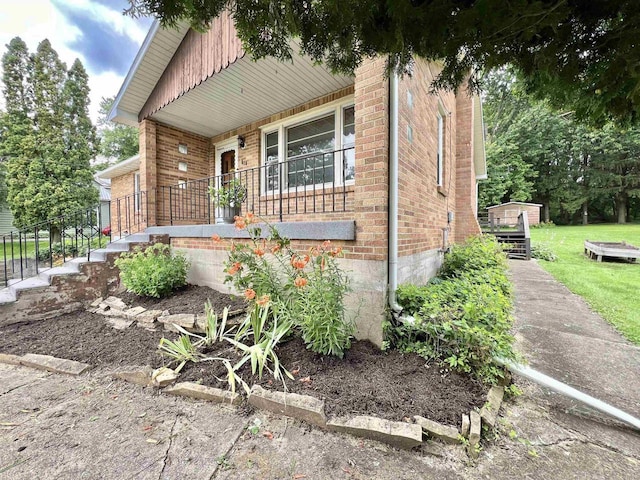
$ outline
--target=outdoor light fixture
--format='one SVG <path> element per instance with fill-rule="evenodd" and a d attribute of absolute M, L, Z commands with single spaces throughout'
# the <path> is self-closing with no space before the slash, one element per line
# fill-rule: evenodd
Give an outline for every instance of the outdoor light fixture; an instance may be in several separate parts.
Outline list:
<path fill-rule="evenodd" d="M 239 148 L 244 149 L 245 147 L 245 137 L 241 136 L 239 136 L 237 137 L 238 143 Z"/>

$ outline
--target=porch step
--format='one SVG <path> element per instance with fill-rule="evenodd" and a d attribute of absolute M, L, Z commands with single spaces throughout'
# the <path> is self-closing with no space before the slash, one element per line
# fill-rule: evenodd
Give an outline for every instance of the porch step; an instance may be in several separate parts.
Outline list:
<path fill-rule="evenodd" d="M 54 276 L 69 275 L 80 274 L 80 265 L 77 263 L 66 262 L 65 264 L 61 266 L 48 269 L 43 271 L 39 273 L 37 278 L 39 278 L 47 282 L 47 284 L 50 284 Z"/>
<path fill-rule="evenodd" d="M 46 269 L 39 272 L 37 276 L 31 277 L 23 280 L 17 279 L 8 281 L 8 287 L 0 289 L 0 305 L 7 304 L 17 301 L 19 291 L 50 287 L 53 276 L 58 276 L 75 275 L 80 273 L 82 264 L 86 263 L 105 262 L 109 253 L 129 251 L 131 243 L 145 243 L 150 241 L 150 235 L 142 233 L 132 235 L 107 244 L 105 248 L 97 249 L 90 252 L 88 256 L 78 257 L 71 259 L 60 266 Z"/>

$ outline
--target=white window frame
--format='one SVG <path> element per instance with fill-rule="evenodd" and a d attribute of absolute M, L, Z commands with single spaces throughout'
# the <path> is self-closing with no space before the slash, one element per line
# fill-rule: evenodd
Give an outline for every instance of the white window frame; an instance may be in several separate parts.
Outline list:
<path fill-rule="evenodd" d="M 278 132 L 278 176 L 282 171 L 282 163 L 286 161 L 286 129 L 304 124 L 334 113 L 334 132 L 335 136 L 334 151 L 343 150 L 343 110 L 354 105 L 354 97 L 351 95 L 295 115 L 290 116 L 282 120 L 261 126 L 261 152 L 260 156 L 261 176 L 261 195 L 276 195 L 280 190 L 275 191 L 267 190 L 265 174 L 266 158 L 266 135 Z M 319 188 L 329 188 L 333 186 L 340 187 L 354 184 L 355 180 L 343 181 L 342 162 L 342 153 L 334 155 L 334 174 L 335 182 L 322 183 L 296 187 L 287 186 L 282 188 L 283 193 L 312 191 Z M 279 178 L 279 182 L 287 181 L 287 172 L 283 173 L 284 178 Z"/>

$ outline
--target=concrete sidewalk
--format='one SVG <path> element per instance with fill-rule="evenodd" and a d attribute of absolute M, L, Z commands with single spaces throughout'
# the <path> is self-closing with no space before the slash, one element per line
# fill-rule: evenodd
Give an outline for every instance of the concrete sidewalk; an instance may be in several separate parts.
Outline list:
<path fill-rule="evenodd" d="M 511 260 L 510 264 L 511 276 L 515 289 L 515 330 L 519 349 L 531 367 L 635 415 L 640 412 L 640 349 L 630 344 L 599 316 L 591 312 L 584 301 L 555 280 L 534 261 Z M 473 476 L 490 479 L 640 479 L 640 433 L 566 398 L 517 377 L 513 380 L 525 392 L 502 412 L 501 431 L 515 441 L 502 437 L 483 452 Z M 515 447 L 517 443 L 525 447 L 525 452 Z"/>
<path fill-rule="evenodd" d="M 286 479 L 290 480 L 361 479 L 399 480 L 406 479 L 565 479 L 640 478 L 640 434 L 558 396 L 547 392 L 530 383 L 515 379 L 525 393 L 501 409 L 496 440 L 484 445 L 477 464 L 471 463 L 458 447 L 431 442 L 419 452 L 400 451 L 376 442 L 325 432 L 283 417 L 261 413 L 244 414 L 232 408 L 158 394 L 155 390 L 110 380 L 106 372 L 98 369 L 80 377 L 70 377 L 0 364 L 0 479 L 160 479 Z M 638 349 L 628 344 L 600 318 L 592 314 L 585 305 L 532 262 L 512 262 L 511 267 L 516 289 L 517 334 L 521 349 L 533 367 L 638 415 L 640 358 Z M 255 435 L 246 428 L 259 419 L 260 429 Z"/>

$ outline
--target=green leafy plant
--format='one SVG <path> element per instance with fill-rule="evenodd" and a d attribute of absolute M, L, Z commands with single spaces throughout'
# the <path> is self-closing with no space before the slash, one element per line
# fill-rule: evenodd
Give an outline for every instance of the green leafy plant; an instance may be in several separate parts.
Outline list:
<path fill-rule="evenodd" d="M 265 368 L 272 373 L 276 380 L 281 380 L 286 388 L 283 374 L 293 380 L 291 373 L 281 366 L 278 356 L 275 352 L 275 348 L 282 338 L 288 334 L 292 324 L 285 322 L 278 322 L 277 316 L 273 321 L 270 329 L 266 329 L 269 312 L 269 304 L 263 306 L 257 305 L 249 313 L 234 338 L 224 337 L 224 339 L 243 352 L 241 360 L 233 367 L 235 371 L 239 370 L 244 364 L 250 361 L 252 374 L 262 378 Z"/>
<path fill-rule="evenodd" d="M 250 213 L 236 219 L 236 227 L 248 231 L 251 242 L 232 244 L 226 266 L 226 282 L 232 283 L 238 291 L 244 291 L 248 301 L 259 302 L 269 299 L 271 307 L 271 313 L 283 322 L 291 323 L 301 335 L 308 348 L 317 353 L 342 357 L 350 346 L 355 327 L 353 321 L 347 317 L 344 302 L 345 295 L 350 291 L 349 278 L 341 269 L 337 259 L 342 255 L 342 247 L 334 247 L 328 240 L 304 253 L 296 252 L 291 248 L 289 239 L 282 237 L 274 227 L 266 222 L 261 225 L 256 224 L 257 219 Z"/>
<path fill-rule="evenodd" d="M 143 250 L 138 247 L 132 252 L 123 254 L 115 261 L 115 265 L 120 269 L 120 277 L 127 290 L 141 296 L 159 298 L 182 286 L 186 285 L 186 279 L 189 263 L 183 254 L 172 252 L 171 246 L 157 242 Z"/>
<path fill-rule="evenodd" d="M 531 254 L 532 258 L 535 258 L 541 260 L 552 262 L 556 261 L 557 257 L 548 244 L 542 243 L 534 243 L 531 247 Z"/>
<path fill-rule="evenodd" d="M 388 343 L 405 351 L 417 353 L 427 359 L 434 359 L 452 369 L 472 374 L 487 383 L 497 383 L 504 375 L 504 369 L 495 362 L 495 358 L 516 359 L 512 346 L 514 341 L 510 331 L 513 321 L 512 315 L 511 285 L 506 275 L 506 259 L 495 239 L 491 237 L 472 238 L 467 244 L 454 247 L 446 256 L 438 278 L 425 286 L 403 285 L 398 289 L 398 300 L 408 314 L 413 316 L 413 321 L 397 322 L 388 322 L 385 329 Z"/>
<path fill-rule="evenodd" d="M 223 186 L 217 189 L 209 186 L 209 192 L 213 202 L 215 204 L 222 207 L 238 207 L 246 200 L 247 194 L 247 187 L 243 185 L 240 179 L 234 178 Z"/>

